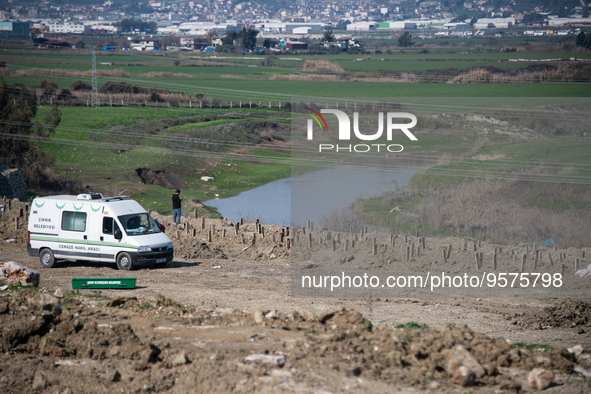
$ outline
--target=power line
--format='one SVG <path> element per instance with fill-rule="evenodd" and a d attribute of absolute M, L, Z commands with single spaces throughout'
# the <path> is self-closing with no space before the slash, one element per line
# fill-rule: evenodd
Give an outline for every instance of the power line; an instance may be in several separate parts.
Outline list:
<path fill-rule="evenodd" d="M 91 103 L 91 107 L 96 108 L 94 107 L 99 107 L 98 94 L 98 80 L 96 66 L 96 60 L 95 47 L 92 47 L 92 82 Z"/>

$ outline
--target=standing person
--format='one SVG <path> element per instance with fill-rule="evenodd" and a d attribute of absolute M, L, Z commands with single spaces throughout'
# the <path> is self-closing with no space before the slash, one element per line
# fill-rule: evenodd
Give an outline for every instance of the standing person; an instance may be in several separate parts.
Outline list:
<path fill-rule="evenodd" d="M 180 225 L 181 213 L 181 204 L 182 198 L 181 200 L 179 196 L 181 191 L 177 188 L 174 195 L 173 193 L 172 200 L 173 209 L 174 213 L 173 218 L 173 223 L 176 223 Z M 177 218 L 178 216 L 178 220 L 177 222 Z"/>

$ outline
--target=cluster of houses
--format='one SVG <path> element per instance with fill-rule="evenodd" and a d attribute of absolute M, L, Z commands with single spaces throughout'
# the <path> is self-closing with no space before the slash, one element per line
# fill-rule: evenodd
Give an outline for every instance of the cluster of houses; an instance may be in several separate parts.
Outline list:
<path fill-rule="evenodd" d="M 493 34 L 495 30 L 522 27 L 521 34 L 545 35 L 556 27 L 558 33 L 577 27 L 591 27 L 588 8 L 583 1 L 567 10 L 569 17 L 559 17 L 540 6 L 527 11 L 515 11 L 515 2 L 486 0 L 474 0 L 461 3 L 453 1 L 404 1 L 390 2 L 388 7 L 365 1 L 333 2 L 315 2 L 308 0 L 298 0 L 285 4 L 279 9 L 272 7 L 265 1 L 210 0 L 175 2 L 160 0 L 147 0 L 136 2 L 143 7 L 134 12 L 128 2 L 117 3 L 107 0 L 103 3 L 67 5 L 57 5 L 46 2 L 33 6 L 10 1 L 0 6 L 0 39 L 32 40 L 39 47 L 84 48 L 84 41 L 76 39 L 61 40 L 64 36 L 111 35 L 123 34 L 117 22 L 124 19 L 140 19 L 144 21 L 154 22 L 159 36 L 171 35 L 185 37 L 223 36 L 229 31 L 237 31 L 243 28 L 252 28 L 260 31 L 259 37 L 317 37 L 327 30 L 346 31 L 350 34 L 369 32 L 394 32 L 421 30 L 436 30 L 441 35 L 455 34 L 470 35 L 482 30 Z M 159 40 L 150 38 L 130 39 L 128 48 L 138 50 L 155 50 L 159 48 Z M 462 17 L 464 11 L 474 16 L 474 10 L 487 17 L 478 18 Z M 145 36 L 145 32 L 135 31 L 133 36 Z M 201 47 L 202 41 L 193 47 Z"/>

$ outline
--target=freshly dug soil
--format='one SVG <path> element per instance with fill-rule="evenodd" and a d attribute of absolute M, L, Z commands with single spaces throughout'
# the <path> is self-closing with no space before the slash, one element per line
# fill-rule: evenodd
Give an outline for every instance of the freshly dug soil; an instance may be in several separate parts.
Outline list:
<path fill-rule="evenodd" d="M 552 327 L 553 328 L 568 328 L 575 329 L 581 334 L 591 330 L 591 302 L 584 300 L 564 300 L 553 306 L 549 306 L 539 310 L 531 310 L 523 313 L 518 317 L 517 322 L 522 326 L 536 329 Z"/>
<path fill-rule="evenodd" d="M 411 387 L 418 392 L 436 388 L 473 387 L 483 391 L 488 388 L 520 391 L 526 372 L 534 368 L 544 368 L 561 376 L 561 381 L 568 382 L 568 392 L 582 392 L 589 388 L 587 381 L 577 381 L 573 374 L 576 363 L 557 350 L 543 352 L 514 348 L 505 340 L 493 339 L 462 326 L 447 325 L 444 329 L 395 329 L 375 327 L 359 313 L 344 309 L 326 313 L 316 318 L 296 311 L 286 314 L 270 310 L 256 310 L 252 313 L 208 310 L 179 304 L 162 296 L 153 302 L 132 296 L 105 300 L 69 293 L 62 304 L 49 293 L 25 291 L 5 297 L 0 317 L 0 388 L 2 392 L 28 391 L 33 392 L 85 392 L 91 386 L 93 392 L 245 392 L 286 392 L 315 391 L 328 387 L 332 390 L 350 388 L 360 392 L 384 392 L 387 387 Z M 460 367 L 468 368 L 471 374 L 467 377 L 458 372 Z"/>

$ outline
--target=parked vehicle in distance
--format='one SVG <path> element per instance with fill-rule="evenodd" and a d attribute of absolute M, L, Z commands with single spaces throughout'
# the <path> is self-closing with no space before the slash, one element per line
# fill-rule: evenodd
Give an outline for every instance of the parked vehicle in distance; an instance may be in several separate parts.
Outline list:
<path fill-rule="evenodd" d="M 115 51 L 116 49 L 116 47 L 110 46 L 105 46 L 100 49 L 103 51 Z"/>
<path fill-rule="evenodd" d="M 27 251 L 30 256 L 38 256 L 43 267 L 50 268 L 60 259 L 71 259 L 79 261 L 115 262 L 120 270 L 129 270 L 137 266 L 148 266 L 163 267 L 174 258 L 173 243 L 160 226 L 139 203 L 124 196 L 110 197 L 105 198 L 102 194 L 83 194 L 76 196 L 54 196 L 34 198 L 29 217 Z"/>

